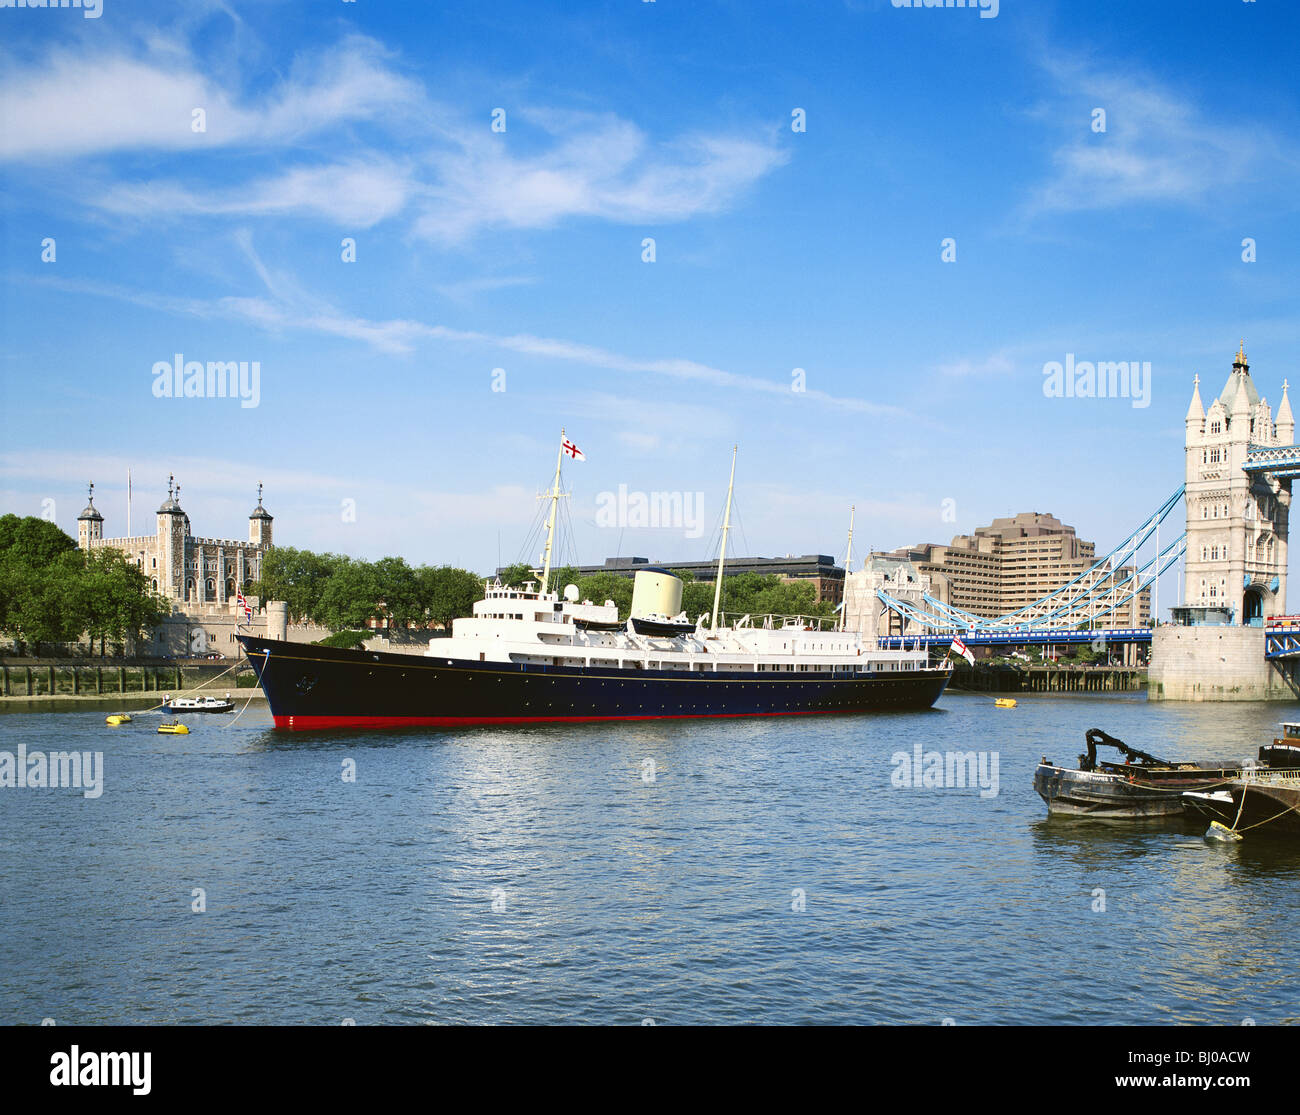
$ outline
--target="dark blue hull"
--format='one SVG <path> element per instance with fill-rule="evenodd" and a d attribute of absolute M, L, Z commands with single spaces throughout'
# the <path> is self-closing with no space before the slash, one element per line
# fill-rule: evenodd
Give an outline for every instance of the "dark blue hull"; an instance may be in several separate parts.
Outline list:
<path fill-rule="evenodd" d="M 946 668 L 874 673 L 838 672 L 782 675 L 744 671 L 710 673 L 472 662 L 412 655 L 340 649 L 242 636 L 238 638 L 259 678 L 277 727 L 298 730 L 338 727 L 459 726 L 679 718 L 831 714 L 931 707 L 943 691 L 951 674 Z"/>

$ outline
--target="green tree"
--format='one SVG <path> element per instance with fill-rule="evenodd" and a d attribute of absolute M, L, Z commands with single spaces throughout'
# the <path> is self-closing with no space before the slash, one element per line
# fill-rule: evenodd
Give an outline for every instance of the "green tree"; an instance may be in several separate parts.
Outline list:
<path fill-rule="evenodd" d="M 472 614 L 472 605 L 483 597 L 483 580 L 476 574 L 469 571 L 448 566 L 432 567 L 424 566 L 416 571 L 420 597 L 425 613 L 432 622 L 445 628 L 449 627 L 454 619 Z"/>
<path fill-rule="evenodd" d="M 533 571 L 531 566 L 526 563 L 515 563 L 502 570 L 499 575 L 503 585 L 509 587 L 521 587 L 530 581 L 536 582 L 540 579 Z"/>
<path fill-rule="evenodd" d="M 54 523 L 33 516 L 19 517 L 13 514 L 0 515 L 0 556 L 11 558 L 32 569 L 44 568 L 64 553 L 77 550 L 77 543 Z"/>
<path fill-rule="evenodd" d="M 369 620 L 380 618 L 381 591 L 379 580 L 371 563 L 342 557 L 324 585 L 314 618 L 334 632 L 368 627 Z"/>
<path fill-rule="evenodd" d="M 252 587 L 263 601 L 275 599 L 285 601 L 290 615 L 295 620 L 321 621 L 320 607 L 325 588 L 332 576 L 348 559 L 332 553 L 321 554 L 289 547 L 274 547 L 263 556 L 261 580 Z"/>
<path fill-rule="evenodd" d="M 122 552 L 112 549 L 99 549 L 86 554 L 76 589 L 79 619 L 93 646 L 95 639 L 99 638 L 101 655 L 105 654 L 107 640 L 124 646 L 128 638 L 139 638 L 162 622 L 171 610 L 169 601 L 151 590 L 149 581 L 139 567 Z"/>
<path fill-rule="evenodd" d="M 386 618 L 390 629 L 404 630 L 423 621 L 425 617 L 425 610 L 420 597 L 419 584 L 416 572 L 400 557 L 386 557 L 372 564 L 371 569 L 382 613 Z"/>

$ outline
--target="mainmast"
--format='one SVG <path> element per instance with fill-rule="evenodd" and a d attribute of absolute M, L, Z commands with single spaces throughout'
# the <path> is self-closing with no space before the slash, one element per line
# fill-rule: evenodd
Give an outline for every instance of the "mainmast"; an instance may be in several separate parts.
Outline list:
<path fill-rule="evenodd" d="M 733 453 L 724 521 L 722 532 L 721 544 L 715 588 L 715 594 L 710 627 L 710 631 L 716 631 L 728 535 L 730 527 L 730 514 L 734 484 L 734 477 L 737 446 L 733 446 Z"/>
<path fill-rule="evenodd" d="M 839 628 L 840 632 L 846 630 L 846 617 L 847 613 L 849 576 L 851 572 L 852 547 L 855 511 L 855 504 L 851 508 L 851 513 L 845 569 L 844 588 L 842 594 Z"/>
<path fill-rule="evenodd" d="M 559 489 L 565 438 L 565 432 L 562 427 L 561 436 L 561 446 L 557 454 L 557 462 L 552 490 L 550 494 L 551 504 L 548 520 L 547 537 L 544 554 L 544 567 L 541 588 L 542 593 L 546 593 L 551 568 L 552 552 L 558 501 L 560 493 Z"/>

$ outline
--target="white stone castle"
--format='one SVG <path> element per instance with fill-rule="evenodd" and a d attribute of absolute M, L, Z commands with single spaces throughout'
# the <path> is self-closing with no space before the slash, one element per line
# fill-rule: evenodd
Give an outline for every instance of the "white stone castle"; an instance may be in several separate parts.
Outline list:
<path fill-rule="evenodd" d="M 103 538 L 103 516 L 93 505 L 93 482 L 88 505 L 78 518 L 78 545 L 85 550 L 108 548 L 120 550 L 151 580 L 152 588 L 186 611 L 214 604 L 220 605 L 235 600 L 236 594 L 260 579 L 262 557 L 272 546 L 272 517 L 262 506 L 262 486 L 258 486 L 258 504 L 249 517 L 248 542 L 192 536 L 190 520 L 179 504 L 180 489 L 169 476 L 168 497 L 156 513 L 156 535 L 121 538 Z"/>
<path fill-rule="evenodd" d="M 1186 419 L 1186 539 L 1184 604 L 1194 609 L 1224 612 L 1231 625 L 1257 625 L 1262 617 L 1285 613 L 1290 484 L 1265 473 L 1252 474 L 1243 470 L 1249 451 L 1294 444 L 1295 425 L 1284 381 L 1276 418 L 1251 379 L 1243 344 L 1236 355 L 1227 383 L 1207 409 L 1202 406 L 1197 375 Z"/>

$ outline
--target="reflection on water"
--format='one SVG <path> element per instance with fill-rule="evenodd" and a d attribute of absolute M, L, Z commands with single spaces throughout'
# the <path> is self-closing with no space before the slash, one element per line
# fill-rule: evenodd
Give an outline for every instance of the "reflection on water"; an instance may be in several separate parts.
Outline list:
<path fill-rule="evenodd" d="M 1016 710 L 995 710 L 988 698 L 950 694 L 933 711 L 862 717 L 547 727 L 469 732 L 276 733 L 256 707 L 239 717 L 192 717 L 189 737 L 156 736 L 152 720 L 109 731 L 100 711 L 0 716 L 0 747 L 102 749 L 106 792 L 95 802 L 68 791 L 0 789 L 0 903 L 7 931 L 0 940 L 0 1017 L 6 1022 L 338 1022 L 707 1022 L 997 1023 L 1294 1021 L 1300 985 L 1284 943 L 1300 931 L 1300 848 L 1280 841 L 1205 842 L 1197 826 L 1121 826 L 1049 819 L 1031 784 L 1039 756 L 1070 763 L 1091 726 L 1170 759 L 1253 754 L 1289 709 L 1278 705 L 1166 706 L 1131 697 L 1025 697 Z M 893 755 L 924 751 L 993 751 L 1000 762 L 1000 793 L 893 785 Z"/>

